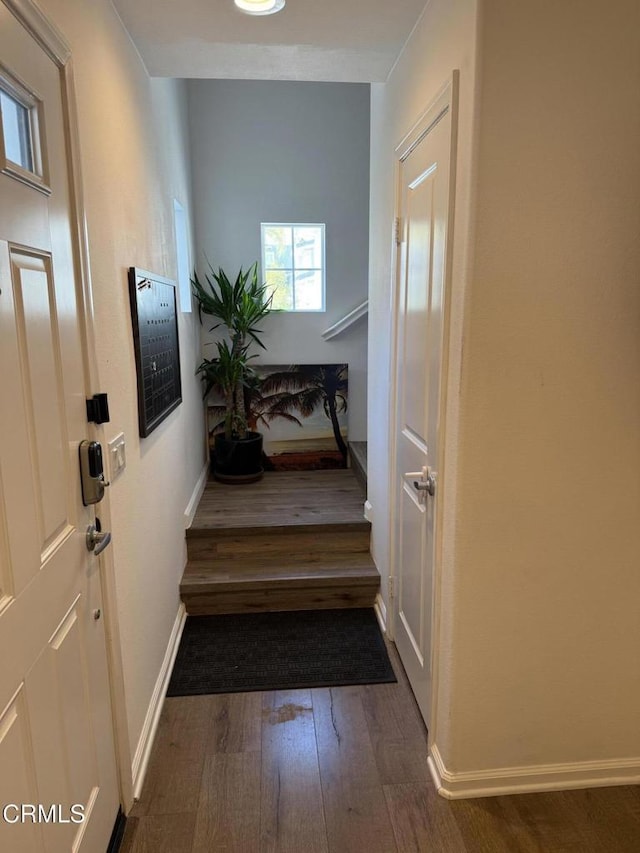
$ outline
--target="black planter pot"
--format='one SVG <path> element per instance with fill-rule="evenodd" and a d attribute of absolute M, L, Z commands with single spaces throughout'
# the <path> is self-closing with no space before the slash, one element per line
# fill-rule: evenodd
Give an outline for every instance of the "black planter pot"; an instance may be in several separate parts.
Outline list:
<path fill-rule="evenodd" d="M 263 475 L 262 455 L 263 451 L 263 435 L 256 432 L 248 432 L 246 439 L 234 439 L 228 442 L 222 434 L 215 434 L 214 439 L 214 456 L 212 460 L 212 468 L 215 479 L 225 483 L 238 484 L 255 482 L 261 479 Z"/>

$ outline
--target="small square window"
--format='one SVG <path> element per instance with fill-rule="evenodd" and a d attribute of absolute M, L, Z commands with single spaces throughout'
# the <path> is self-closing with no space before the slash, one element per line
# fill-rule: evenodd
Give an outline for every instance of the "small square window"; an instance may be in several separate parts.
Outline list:
<path fill-rule="evenodd" d="M 319 224 L 261 223 L 263 275 L 273 292 L 273 307 L 284 311 L 315 312 L 325 312 L 325 225 Z"/>

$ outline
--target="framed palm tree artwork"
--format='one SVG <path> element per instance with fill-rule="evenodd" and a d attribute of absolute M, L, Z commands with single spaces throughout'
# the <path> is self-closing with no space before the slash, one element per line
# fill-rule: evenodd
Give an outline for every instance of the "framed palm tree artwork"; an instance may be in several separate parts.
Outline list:
<path fill-rule="evenodd" d="M 309 470 L 347 467 L 348 369 L 347 364 L 303 364 L 299 365 L 253 365 L 245 380 L 245 395 L 249 429 L 264 433 L 265 468 L 272 470 Z M 224 403 L 212 396 L 208 405 L 209 430 L 212 435 L 223 427 Z"/>

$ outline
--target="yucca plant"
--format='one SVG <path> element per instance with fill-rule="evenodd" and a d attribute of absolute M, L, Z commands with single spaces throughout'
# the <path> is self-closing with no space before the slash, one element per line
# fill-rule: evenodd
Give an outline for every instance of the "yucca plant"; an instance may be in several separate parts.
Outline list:
<path fill-rule="evenodd" d="M 209 263 L 209 271 L 202 282 L 196 271 L 192 280 L 193 291 L 198 303 L 199 316 L 202 323 L 204 314 L 220 321 L 209 327 L 212 332 L 224 326 L 229 337 L 228 343 L 225 339 L 216 342 L 217 358 L 203 360 L 196 371 L 202 376 L 205 386 L 205 397 L 215 388 L 223 395 L 225 403 L 225 438 L 230 442 L 233 438 L 246 439 L 249 414 L 247 410 L 245 389 L 250 377 L 248 361 L 255 356 L 249 355 L 250 346 L 254 343 L 265 349 L 260 337 L 259 323 L 270 313 L 273 296 L 267 285 L 259 282 L 257 262 L 245 271 L 241 268 L 233 283 L 221 268 L 215 270 Z"/>
<path fill-rule="evenodd" d="M 247 427 L 247 420 L 244 414 L 244 379 L 247 366 L 247 358 L 245 353 L 234 354 L 226 340 L 216 341 L 217 357 L 212 359 L 205 358 L 195 371 L 203 380 L 204 388 L 203 397 L 206 398 L 212 390 L 218 391 L 224 399 L 224 428 L 225 438 L 231 442 L 234 435 L 242 437 L 246 435 Z M 241 398 L 242 404 L 237 400 L 240 388 Z"/>

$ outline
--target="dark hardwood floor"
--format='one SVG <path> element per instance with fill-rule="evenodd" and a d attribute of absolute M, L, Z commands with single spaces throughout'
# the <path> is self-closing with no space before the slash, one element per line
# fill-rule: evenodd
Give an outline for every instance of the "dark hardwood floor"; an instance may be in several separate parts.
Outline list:
<path fill-rule="evenodd" d="M 640 849 L 640 787 L 607 788 L 450 802 L 438 796 L 429 778 L 426 763 L 426 733 L 393 645 L 389 649 L 399 680 L 397 684 L 172 698 L 166 700 L 144 790 L 128 821 L 121 853 L 448 853 L 638 853 Z"/>

